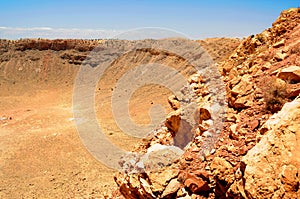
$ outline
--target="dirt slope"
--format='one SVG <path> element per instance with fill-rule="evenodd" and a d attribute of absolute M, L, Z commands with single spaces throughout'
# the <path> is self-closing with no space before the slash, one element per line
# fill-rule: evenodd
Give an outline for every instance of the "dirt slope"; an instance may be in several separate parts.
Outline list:
<path fill-rule="evenodd" d="M 236 49 L 241 42 L 241 39 L 233 38 L 210 38 L 206 39 L 197 41 L 212 57 L 216 63 L 219 63 L 224 61 L 228 59 L 232 52 L 232 49 Z"/>

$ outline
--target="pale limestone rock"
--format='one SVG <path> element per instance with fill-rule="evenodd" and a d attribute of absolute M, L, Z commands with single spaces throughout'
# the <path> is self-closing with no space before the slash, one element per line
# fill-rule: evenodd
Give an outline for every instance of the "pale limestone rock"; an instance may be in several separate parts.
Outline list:
<path fill-rule="evenodd" d="M 230 184 L 233 183 L 234 179 L 234 171 L 232 166 L 228 161 L 223 158 L 217 157 L 215 157 L 212 162 L 210 166 L 210 167 L 212 171 L 213 175 L 217 177 L 217 179 L 222 180 Z"/>
<path fill-rule="evenodd" d="M 178 176 L 178 172 L 180 171 L 174 169 L 166 168 L 165 170 L 161 171 L 158 172 L 158 171 L 151 173 L 148 175 L 151 183 L 151 188 L 153 192 L 157 192 L 161 193 L 163 192 L 170 181 Z"/>
<path fill-rule="evenodd" d="M 298 66 L 290 66 L 287 68 L 285 68 L 281 70 L 278 74 L 278 78 L 283 79 L 281 80 L 292 81 L 298 83 L 300 82 L 300 67 Z"/>
<path fill-rule="evenodd" d="M 280 52 L 277 52 L 274 57 L 276 61 L 281 61 L 285 59 L 288 55 L 288 54 Z"/>
<path fill-rule="evenodd" d="M 281 111 L 271 117 L 264 125 L 264 129 L 267 129 L 267 133 L 262 138 L 259 143 L 250 150 L 245 157 L 242 158 L 242 162 L 246 165 L 243 178 L 244 183 L 244 190 L 247 194 L 249 198 L 299 198 L 299 179 L 300 157 L 300 99 L 297 99 L 292 102 L 285 104 Z"/>
<path fill-rule="evenodd" d="M 274 48 L 278 48 L 284 46 L 285 42 L 285 39 L 283 39 L 274 44 L 273 45 Z"/>
<path fill-rule="evenodd" d="M 167 186 L 164 191 L 161 197 L 163 198 L 166 197 L 170 197 L 176 194 L 176 193 L 179 189 L 181 184 L 180 183 L 177 179 L 172 179 Z"/>

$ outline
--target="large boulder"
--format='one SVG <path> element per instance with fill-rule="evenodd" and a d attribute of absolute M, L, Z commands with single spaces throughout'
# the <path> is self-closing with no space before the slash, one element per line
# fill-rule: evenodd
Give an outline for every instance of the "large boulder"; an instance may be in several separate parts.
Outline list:
<path fill-rule="evenodd" d="M 265 133 L 259 143 L 248 152 L 247 155 L 242 158 L 243 165 L 245 165 L 243 178 L 241 181 L 245 183 L 241 194 L 245 193 L 248 198 L 300 198 L 299 181 L 300 159 L 300 99 L 298 98 L 291 102 L 285 104 L 281 111 L 271 117 L 265 124 L 262 129 L 262 132 Z M 242 190 L 239 186 L 237 190 Z"/>
<path fill-rule="evenodd" d="M 290 67 L 282 69 L 278 74 L 278 76 L 279 78 L 287 81 L 291 81 L 297 83 L 299 83 L 300 81 L 300 67 L 298 66 L 290 66 Z"/>

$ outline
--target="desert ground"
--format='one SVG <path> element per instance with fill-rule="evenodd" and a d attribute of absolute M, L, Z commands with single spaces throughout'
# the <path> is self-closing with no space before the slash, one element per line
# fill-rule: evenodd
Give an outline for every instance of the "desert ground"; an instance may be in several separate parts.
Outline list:
<path fill-rule="evenodd" d="M 241 39 L 213 38 L 198 41 L 215 62 L 224 82 L 226 93 L 226 115 L 223 127 L 213 149 L 201 154 L 202 146 L 206 138 L 212 136 L 209 130 L 213 123 L 211 109 L 207 107 L 213 97 L 206 91 L 205 82 L 200 76 L 192 76 L 189 81 L 189 86 L 193 88 L 199 99 L 199 125 L 189 133 L 194 133 L 193 138 L 178 161 L 162 170 L 135 174 L 120 173 L 97 160 L 84 145 L 77 130 L 75 114 L 76 108 L 73 103 L 74 87 L 78 71 L 91 51 L 104 40 L 60 40 L 36 39 L 0 40 L 0 198 L 181 198 L 300 198 L 299 177 L 299 139 L 300 49 L 300 14 L 299 7 L 282 12 L 271 28 L 266 29 L 261 33 Z M 167 100 L 172 93 L 166 88 L 155 85 L 144 86 L 135 91 L 130 100 L 129 113 L 135 123 L 146 126 L 151 121 L 148 112 L 152 105 L 160 104 L 164 109 L 167 115 L 158 134 L 143 140 L 124 134 L 116 124 L 111 109 L 111 97 L 117 82 L 125 72 L 136 65 L 156 62 L 173 66 L 184 66 L 187 78 L 192 74 L 186 61 L 173 55 L 147 49 L 143 51 L 135 51 L 118 58 L 97 84 L 95 90 L 95 110 L 98 123 L 104 130 L 106 137 L 115 145 L 128 151 L 134 150 L 145 154 L 154 145 L 168 145 L 176 135 L 183 110 L 173 105 L 180 102 L 181 99 Z"/>
<path fill-rule="evenodd" d="M 0 115 L 1 170 L 0 197 L 5 198 L 65 198 L 100 197 L 117 187 L 112 177 L 116 171 L 107 167 L 93 157 L 83 145 L 77 132 L 72 109 L 72 100 L 75 77 L 81 62 L 95 43 L 94 41 L 70 41 L 70 43 L 86 48 L 77 50 L 63 48 L 58 41 L 56 47 L 48 47 L 53 41 L 37 41 L 27 40 L 16 42 L 3 40 L 1 44 L 0 85 L 1 90 Z M 107 135 L 113 143 L 127 150 L 132 149 L 137 140 L 131 137 L 122 134 L 114 122 L 109 107 L 109 100 L 111 89 L 115 83 L 114 77 L 110 76 L 111 71 L 108 75 L 106 80 L 100 82 L 96 91 L 96 110 L 99 121 L 103 126 Z M 161 104 L 168 112 L 172 111 L 166 98 L 171 95 L 170 90 L 154 85 L 150 85 L 141 88 L 135 92 L 130 103 L 130 113 L 134 121 L 140 124 L 149 124 L 149 116 L 146 111 L 154 104 Z M 221 52 L 221 48 L 225 43 L 230 43 L 231 39 L 223 39 L 215 42 L 214 51 L 220 50 L 219 56 L 224 57 L 229 56 L 229 51 Z M 238 39 L 233 39 L 229 50 L 233 50 L 239 43 Z M 43 43 L 38 47 L 33 45 L 37 43 Z M 122 75 L 123 70 L 117 72 Z M 210 47 L 209 43 L 206 47 Z"/>

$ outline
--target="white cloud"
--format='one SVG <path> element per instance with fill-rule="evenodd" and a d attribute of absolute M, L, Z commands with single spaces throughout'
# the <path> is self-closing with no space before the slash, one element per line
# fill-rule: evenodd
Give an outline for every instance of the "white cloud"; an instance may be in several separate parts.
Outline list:
<path fill-rule="evenodd" d="M 32 38 L 42 38 L 55 39 L 59 38 L 64 39 L 70 39 L 74 38 L 83 39 L 102 39 L 111 38 L 120 33 L 124 31 L 114 30 L 91 29 L 78 29 L 74 28 L 70 29 L 59 28 L 41 27 L 24 28 L 20 27 L 0 27 L 0 38 L 3 39 L 9 39 Z"/>
<path fill-rule="evenodd" d="M 18 27 L 0 27 L 0 39 L 9 39 L 32 38 L 60 39 L 107 39 L 111 38 L 126 39 L 142 39 L 151 38 L 156 39 L 172 37 L 188 37 L 185 35 L 177 31 L 169 29 L 157 27 L 147 27 L 128 30 L 124 31 L 118 30 L 92 29 L 83 29 L 73 28 L 69 29 L 61 28 L 39 27 L 26 28 Z"/>

